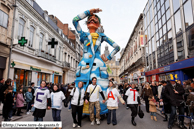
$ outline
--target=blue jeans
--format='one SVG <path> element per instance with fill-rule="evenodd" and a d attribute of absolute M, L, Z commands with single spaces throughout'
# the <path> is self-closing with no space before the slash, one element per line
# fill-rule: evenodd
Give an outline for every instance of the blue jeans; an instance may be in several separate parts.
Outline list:
<path fill-rule="evenodd" d="M 43 121 L 43 117 L 34 117 L 34 121 Z"/>
<path fill-rule="evenodd" d="M 71 109 L 71 99 L 69 105 L 68 109 Z"/>
<path fill-rule="evenodd" d="M 112 124 L 116 125 L 117 124 L 116 115 L 116 109 L 110 110 L 108 108 L 108 115 L 107 120 L 107 124 L 110 124 L 111 122 L 111 114 L 112 114 Z M 112 112 L 112 113 L 111 113 L 111 112 Z"/>
<path fill-rule="evenodd" d="M 61 121 L 61 115 L 60 117 L 61 110 L 56 109 L 52 109 L 52 116 L 54 121 Z"/>
<path fill-rule="evenodd" d="M 168 124 L 168 127 L 172 127 L 173 123 L 174 123 L 174 119 L 176 114 L 176 106 L 171 106 L 171 112 Z M 184 106 L 180 106 L 178 107 L 179 113 L 179 115 L 184 115 Z M 184 124 L 184 116 L 179 116 L 179 119 L 182 125 Z"/>
<path fill-rule="evenodd" d="M 156 116 L 156 112 L 150 112 L 151 117 L 152 116 Z"/>
<path fill-rule="evenodd" d="M 27 102 L 27 113 L 31 108 L 31 102 Z"/>

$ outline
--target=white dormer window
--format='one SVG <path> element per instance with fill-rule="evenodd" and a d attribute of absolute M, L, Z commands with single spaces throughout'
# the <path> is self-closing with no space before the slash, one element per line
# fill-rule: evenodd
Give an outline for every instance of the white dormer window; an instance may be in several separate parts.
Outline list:
<path fill-rule="evenodd" d="M 33 0 L 25 0 L 32 6 L 33 6 Z"/>
<path fill-rule="evenodd" d="M 47 22 L 48 22 L 48 14 L 44 12 L 44 17 Z"/>

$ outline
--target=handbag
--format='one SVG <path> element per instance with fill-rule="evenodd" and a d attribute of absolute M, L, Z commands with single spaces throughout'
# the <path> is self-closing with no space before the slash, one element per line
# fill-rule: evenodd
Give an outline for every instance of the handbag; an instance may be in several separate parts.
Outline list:
<path fill-rule="evenodd" d="M 83 109 L 83 113 L 87 114 L 91 113 L 89 111 L 89 102 L 86 104 L 84 100 Z M 97 84 L 91 93 L 90 96 L 91 96 L 94 91 L 94 89 L 95 91 Z M 87 86 L 86 90 L 87 92 L 87 88 L 88 88 Z"/>
<path fill-rule="evenodd" d="M 145 117 L 144 116 L 143 110 L 142 112 L 140 105 L 139 107 L 138 116 L 141 118 Z"/>

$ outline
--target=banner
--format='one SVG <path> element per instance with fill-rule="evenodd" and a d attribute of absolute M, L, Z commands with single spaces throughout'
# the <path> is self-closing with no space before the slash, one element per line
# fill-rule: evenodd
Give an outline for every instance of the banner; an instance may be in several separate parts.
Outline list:
<path fill-rule="evenodd" d="M 140 35 L 140 46 L 143 47 L 144 47 L 144 46 L 147 41 L 147 35 Z M 145 39 L 145 44 L 144 41 L 144 37 Z"/>

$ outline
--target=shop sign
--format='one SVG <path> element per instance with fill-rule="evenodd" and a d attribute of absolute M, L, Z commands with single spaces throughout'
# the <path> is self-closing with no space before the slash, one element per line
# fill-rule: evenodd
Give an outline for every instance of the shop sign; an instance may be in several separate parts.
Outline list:
<path fill-rule="evenodd" d="M 41 72 L 41 69 L 35 68 L 34 69 L 31 65 L 30 68 L 30 70 Z"/>
<path fill-rule="evenodd" d="M 59 72 L 54 72 L 54 74 L 59 74 Z"/>
<path fill-rule="evenodd" d="M 165 66 L 167 67 L 160 68 L 159 71 L 160 72 L 169 71 L 170 70 L 170 66 Z"/>

